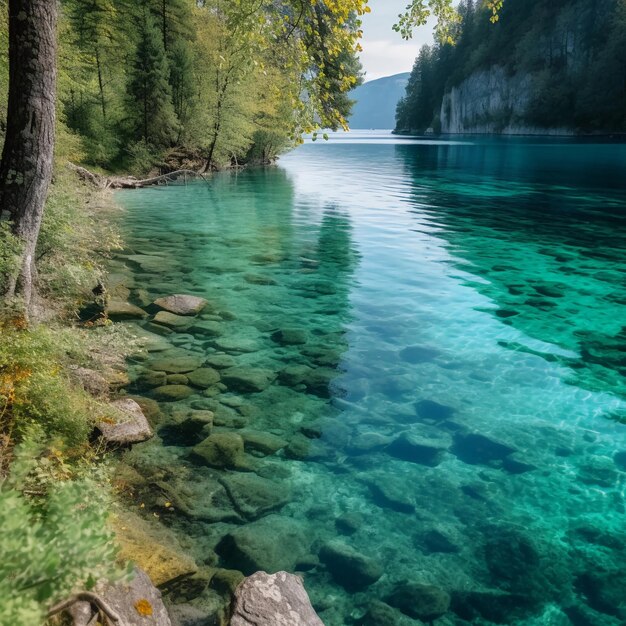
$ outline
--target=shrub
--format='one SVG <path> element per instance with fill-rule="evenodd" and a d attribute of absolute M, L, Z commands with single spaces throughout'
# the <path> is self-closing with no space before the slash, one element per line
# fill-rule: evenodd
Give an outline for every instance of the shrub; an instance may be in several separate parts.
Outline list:
<path fill-rule="evenodd" d="M 17 272 L 19 265 L 19 255 L 21 247 L 19 241 L 11 232 L 10 223 L 6 221 L 0 221 L 0 293 L 4 292 L 7 278 L 13 275 Z"/>
<path fill-rule="evenodd" d="M 11 476 L 0 485 L 0 555 L 0 626 L 32 625 L 41 624 L 50 605 L 67 597 L 75 591 L 93 588 L 97 580 L 114 578 L 121 574 L 115 570 L 116 551 L 112 532 L 106 528 L 107 492 L 94 478 L 84 478 L 62 482 L 52 488 L 45 499 L 39 501 L 26 498 L 21 491 L 33 466 L 32 459 L 36 454 L 31 443 L 18 450 Z"/>

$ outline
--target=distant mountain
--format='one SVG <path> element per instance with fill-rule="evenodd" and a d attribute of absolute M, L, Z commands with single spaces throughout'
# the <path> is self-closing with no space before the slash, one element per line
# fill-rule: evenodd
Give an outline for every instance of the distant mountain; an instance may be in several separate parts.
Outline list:
<path fill-rule="evenodd" d="M 395 129 L 395 112 L 397 103 L 404 95 L 410 73 L 399 74 L 370 81 L 356 88 L 349 96 L 356 101 L 349 121 L 351 129 Z"/>

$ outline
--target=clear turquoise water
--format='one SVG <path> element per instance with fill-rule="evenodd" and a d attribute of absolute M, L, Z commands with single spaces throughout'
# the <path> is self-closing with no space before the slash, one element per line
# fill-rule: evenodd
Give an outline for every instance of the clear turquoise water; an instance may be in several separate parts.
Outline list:
<path fill-rule="evenodd" d="M 276 566 L 302 572 L 314 604 L 327 626 L 360 623 L 372 600 L 385 600 L 404 579 L 434 585 L 452 596 L 451 609 L 434 624 L 615 625 L 626 623 L 626 507 L 626 427 L 619 420 L 626 417 L 626 145 L 517 140 L 417 141 L 370 135 L 302 146 L 269 170 L 219 174 L 208 183 L 119 193 L 127 247 L 111 265 L 130 288 L 130 301 L 144 306 L 157 297 L 178 292 L 203 295 L 213 306 L 200 317 L 217 323 L 218 338 L 187 330 L 168 335 L 160 350 L 130 368 L 136 377 L 162 356 L 231 354 L 236 364 L 266 369 L 279 377 L 260 394 L 213 388 L 176 402 L 163 402 L 157 438 L 127 453 L 126 461 L 150 477 L 141 499 L 170 527 L 201 564 L 244 570 Z M 270 456 L 247 448 L 245 471 L 209 469 L 194 461 L 190 449 L 199 441 L 177 426 L 176 411 L 187 408 L 216 410 L 216 432 L 273 433 L 289 445 Z M 380 565 L 383 575 L 377 582 L 355 589 L 350 576 L 317 559 L 322 545 L 337 539 Z M 251 565 L 225 538 L 244 527 L 261 547 L 273 542 L 277 552 Z M 281 329 L 304 331 L 305 344 L 283 345 L 271 337 Z M 307 365 L 305 380 L 279 374 L 292 365 Z M 137 382 L 129 392 L 152 398 L 151 389 Z M 192 602 L 208 607 L 212 590 Z M 228 344 L 243 342 L 246 353 Z"/>

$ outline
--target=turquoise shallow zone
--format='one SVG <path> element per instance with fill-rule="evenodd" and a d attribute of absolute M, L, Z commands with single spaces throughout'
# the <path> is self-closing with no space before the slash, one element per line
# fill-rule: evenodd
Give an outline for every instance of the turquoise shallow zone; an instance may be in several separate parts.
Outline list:
<path fill-rule="evenodd" d="M 193 355 L 221 372 L 222 384 L 204 390 L 174 376 L 180 400 L 160 403 L 158 437 L 126 454 L 126 461 L 147 476 L 146 506 L 176 532 L 198 563 L 250 572 L 258 568 L 301 571 L 314 605 L 327 626 L 375 624 L 614 626 L 626 623 L 626 377 L 626 145 L 538 140 L 421 141 L 366 133 L 307 144 L 283 158 L 277 168 L 216 175 L 210 182 L 119 193 L 126 248 L 111 264 L 117 279 L 130 287 L 130 301 L 146 308 L 155 298 L 179 292 L 204 296 L 211 306 L 170 335 L 149 321 L 133 322 L 164 335 L 147 359 L 132 364 L 133 394 L 162 398 L 144 371 L 158 369 L 166 358 Z M 222 469 L 207 466 L 192 449 L 208 432 L 199 433 L 185 412 L 192 409 L 215 412 L 214 433 L 242 434 L 246 451 Z M 225 365 L 242 367 L 249 384 L 229 375 Z"/>

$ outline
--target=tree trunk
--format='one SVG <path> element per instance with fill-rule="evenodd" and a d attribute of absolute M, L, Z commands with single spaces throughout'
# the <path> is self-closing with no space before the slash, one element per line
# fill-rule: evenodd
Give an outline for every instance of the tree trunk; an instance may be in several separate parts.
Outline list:
<path fill-rule="evenodd" d="M 9 93 L 6 135 L 0 167 L 0 213 L 8 212 L 14 233 L 23 243 L 23 253 L 19 274 L 10 281 L 8 296 L 21 296 L 28 310 L 33 292 L 35 276 L 34 265 L 35 251 L 47 195 L 52 176 L 55 122 L 56 82 L 56 44 L 57 0 L 9 0 Z"/>

